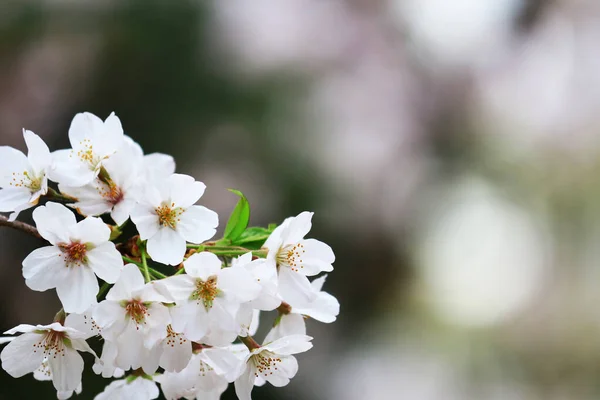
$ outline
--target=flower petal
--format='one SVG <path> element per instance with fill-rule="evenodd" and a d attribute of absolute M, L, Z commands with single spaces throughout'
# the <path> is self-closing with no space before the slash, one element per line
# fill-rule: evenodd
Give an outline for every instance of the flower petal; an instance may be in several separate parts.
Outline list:
<path fill-rule="evenodd" d="M 30 202 L 31 194 L 30 190 L 26 188 L 18 187 L 8 187 L 0 190 L 0 212 L 5 212 L 20 211 L 33 206 Z"/>
<path fill-rule="evenodd" d="M 169 184 L 171 201 L 178 207 L 186 208 L 196 203 L 204 193 L 206 187 L 204 183 L 196 181 L 194 178 L 188 175 L 180 174 L 173 174 L 168 178 Z"/>
<path fill-rule="evenodd" d="M 162 227 L 158 232 L 147 241 L 147 251 L 154 261 L 169 265 L 178 265 L 183 261 L 186 250 L 186 240 L 180 236 L 178 232 L 168 227 Z"/>
<path fill-rule="evenodd" d="M 71 240 L 78 240 L 84 243 L 90 243 L 94 245 L 98 245 L 108 242 L 110 235 L 110 229 L 100 218 L 92 217 L 88 217 L 69 228 L 69 231 Z"/>
<path fill-rule="evenodd" d="M 307 277 L 286 267 L 282 267 L 279 271 L 279 279 L 278 283 L 279 287 L 279 292 L 283 300 L 291 304 L 305 304 L 312 301 L 316 298 L 316 294 L 314 293 Z"/>
<path fill-rule="evenodd" d="M 68 268 L 65 264 L 62 252 L 57 246 L 46 246 L 35 250 L 26 257 L 23 262 L 23 275 L 26 281 L 26 285 L 32 290 L 43 291 L 54 288 L 66 279 L 69 272 Z"/>
<path fill-rule="evenodd" d="M 177 224 L 177 230 L 186 241 L 198 244 L 213 237 L 216 232 L 216 228 L 218 225 L 218 217 L 217 213 L 202 206 L 190 206 L 181 214 L 180 219 Z"/>
<path fill-rule="evenodd" d="M 139 204 L 131 210 L 130 218 L 134 222 L 142 240 L 146 240 L 154 236 L 158 232 L 160 227 L 158 215 L 156 213 L 154 208 L 148 205 L 143 204 Z"/>
<path fill-rule="evenodd" d="M 119 277 L 123 268 L 123 261 L 121 255 L 112 242 L 105 242 L 100 245 L 88 251 L 86 255 L 88 260 L 87 264 L 99 278 L 109 283 L 115 283 Z"/>
<path fill-rule="evenodd" d="M 43 340 L 43 335 L 35 333 L 25 333 L 7 344 L 0 354 L 0 359 L 2 362 L 2 367 L 7 373 L 16 378 L 23 376 L 36 370 L 42 363 L 44 356 L 43 350 L 34 352 L 34 345 L 38 344 Z"/>
<path fill-rule="evenodd" d="M 199 305 L 193 300 L 171 308 L 172 326 L 175 331 L 179 332 L 183 332 L 188 339 L 194 341 L 198 341 L 202 339 L 208 330 L 208 315 L 203 305 Z"/>
<path fill-rule="evenodd" d="M 54 357 L 49 357 L 48 359 L 49 367 L 52 373 L 52 379 L 54 386 L 57 391 L 74 391 L 81 382 L 81 378 L 83 370 L 84 364 L 83 360 L 76 350 L 68 348 L 66 345 L 64 351 L 61 355 Z"/>
<path fill-rule="evenodd" d="M 220 259 L 214 254 L 207 252 L 199 252 L 201 253 L 196 253 L 189 257 L 184 263 L 184 267 L 187 274 L 195 278 L 199 278 L 205 280 L 221 271 L 222 263 Z"/>
<path fill-rule="evenodd" d="M 250 273 L 244 268 L 228 268 L 220 271 L 218 281 L 218 285 L 227 295 L 236 299 L 240 302 L 246 302 L 255 299 L 261 291 L 262 287 L 258 284 Z"/>
<path fill-rule="evenodd" d="M 285 386 L 289 383 L 290 379 L 294 377 L 298 370 L 298 364 L 296 359 L 292 356 L 280 356 L 281 361 L 277 365 L 277 370 L 272 373 L 266 374 L 264 376 L 265 379 L 275 387 L 280 387 Z"/>
<path fill-rule="evenodd" d="M 128 264 L 124 266 L 119 278 L 107 294 L 106 298 L 107 300 L 116 301 L 127 300 L 131 299 L 133 292 L 142 288 L 145 284 L 143 276 L 136 265 L 132 264 Z"/>
<path fill-rule="evenodd" d="M 29 163 L 37 174 L 47 169 L 51 164 L 52 160 L 49 149 L 45 142 L 37 135 L 31 131 L 23 129 L 23 133 L 24 139 L 28 148 L 28 159 Z"/>
<path fill-rule="evenodd" d="M 300 242 L 305 252 L 302 256 L 302 272 L 308 276 L 315 275 L 321 272 L 329 272 L 333 270 L 333 266 L 331 265 L 335 260 L 335 256 L 330 246 L 322 242 L 315 239 L 307 239 Z"/>
<path fill-rule="evenodd" d="M 12 172 L 21 173 L 29 170 L 29 163 L 27 157 L 20 151 L 8 146 L 0 146 L 0 187 L 9 187 L 14 177 Z"/>
<path fill-rule="evenodd" d="M 70 267 L 65 279 L 56 287 L 57 294 L 63 306 L 64 310 L 68 313 L 83 313 L 92 305 L 97 304 L 96 296 L 99 290 L 98 282 L 96 276 L 91 268 L 83 266 L 77 266 L 75 267 Z"/>
<path fill-rule="evenodd" d="M 187 300 L 196 288 L 195 285 L 195 279 L 186 274 L 182 275 L 172 276 L 155 282 L 156 290 L 165 295 L 171 297 L 176 301 Z"/>
<path fill-rule="evenodd" d="M 33 217 L 40 235 L 53 244 L 63 243 L 69 241 L 68 232 L 68 228 L 76 224 L 76 219 L 74 213 L 64 206 L 54 202 L 49 202 L 44 206 L 37 207 L 33 212 Z"/>
<path fill-rule="evenodd" d="M 235 381 L 234 385 L 235 387 L 235 392 L 239 400 L 251 400 L 251 392 L 253 388 L 254 384 L 256 369 L 251 363 L 247 363 L 245 370 L 242 373 Z"/>
<path fill-rule="evenodd" d="M 312 217 L 314 213 L 305 211 L 301 213 L 297 216 L 289 219 L 286 230 L 282 234 L 284 245 L 299 243 L 310 230 L 312 226 Z"/>

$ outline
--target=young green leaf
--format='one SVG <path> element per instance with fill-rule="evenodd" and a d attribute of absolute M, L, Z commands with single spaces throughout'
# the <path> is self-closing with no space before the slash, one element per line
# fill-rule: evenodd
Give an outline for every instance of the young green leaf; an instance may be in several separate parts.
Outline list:
<path fill-rule="evenodd" d="M 239 191 L 232 189 L 228 190 L 240 197 L 240 198 L 227 223 L 224 234 L 224 239 L 230 240 L 232 242 L 236 240 L 245 230 L 248 225 L 250 214 L 250 208 L 249 203 L 244 195 Z"/>

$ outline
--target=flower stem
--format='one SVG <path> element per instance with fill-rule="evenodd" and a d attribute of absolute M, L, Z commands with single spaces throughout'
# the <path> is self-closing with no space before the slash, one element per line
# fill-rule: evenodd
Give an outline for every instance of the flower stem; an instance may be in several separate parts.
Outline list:
<path fill-rule="evenodd" d="M 161 279 L 167 278 L 167 275 L 164 274 L 150 267 L 148 267 L 148 269 L 151 275 L 154 275 L 156 278 Z"/>
<path fill-rule="evenodd" d="M 141 251 L 142 267 L 143 267 L 142 271 L 144 274 L 145 279 L 146 283 L 150 282 L 151 280 L 149 269 L 148 264 L 147 266 L 146 249 L 142 247 Z"/>
<path fill-rule="evenodd" d="M 262 347 L 252 338 L 253 337 L 249 335 L 245 337 L 238 336 L 238 337 L 247 347 L 250 351 Z"/>
<path fill-rule="evenodd" d="M 103 295 L 107 292 L 110 287 L 110 284 L 106 282 L 104 282 L 100 288 L 98 293 L 97 296 L 97 300 L 100 300 Z"/>
<path fill-rule="evenodd" d="M 128 257 L 124 256 L 122 256 L 122 259 L 127 262 L 130 263 L 137 265 L 138 267 L 142 267 L 142 264 Z"/>
<path fill-rule="evenodd" d="M 64 202 L 69 203 L 77 202 L 79 200 L 77 198 L 60 193 L 55 190 L 51 188 L 48 188 L 48 193 L 47 191 L 46 197 L 51 200 L 60 201 Z"/>

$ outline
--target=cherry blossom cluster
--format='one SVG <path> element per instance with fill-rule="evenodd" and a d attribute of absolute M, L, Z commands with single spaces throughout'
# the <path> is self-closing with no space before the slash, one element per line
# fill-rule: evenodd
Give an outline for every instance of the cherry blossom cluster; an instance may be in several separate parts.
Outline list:
<path fill-rule="evenodd" d="M 336 257 L 329 246 L 315 239 L 305 239 L 311 228 L 312 213 L 305 212 L 268 227 L 248 227 L 250 207 L 242 192 L 231 190 L 240 198 L 225 227 L 223 237 L 213 241 L 220 221 L 216 212 L 197 204 L 206 186 L 190 176 L 176 173 L 173 157 L 157 153 L 145 155 L 141 147 L 123 133 L 121 122 L 114 112 L 104 121 L 89 112 L 75 115 L 68 132 L 71 148 L 52 152 L 40 137 L 28 130 L 23 131 L 28 155 L 8 146 L 0 147 L 0 212 L 11 213 L 8 218 L 0 216 L 0 223 L 32 233 L 49 243 L 28 255 L 21 265 L 26 285 L 35 292 L 55 289 L 62 306 L 49 325 L 19 325 L 6 332 L 0 343 L 7 343 L 0 355 L 3 370 L 15 378 L 31 373 L 38 380 L 51 380 L 60 400 L 82 391 L 83 352 L 91 353 L 94 373 L 113 380 L 95 399 L 156 399 L 160 388 L 167 399 L 218 399 L 232 381 L 239 399 L 250 400 L 252 388 L 268 382 L 277 387 L 286 385 L 298 370 L 296 355 L 312 348 L 312 337 L 306 335 L 305 319 L 311 318 L 326 323 L 334 322 L 339 312 L 339 301 L 321 289 Z M 272 325 L 261 345 L 253 338 L 260 322 L 271 316 Z M 34 227 L 16 220 L 20 212 L 33 207 Z"/>

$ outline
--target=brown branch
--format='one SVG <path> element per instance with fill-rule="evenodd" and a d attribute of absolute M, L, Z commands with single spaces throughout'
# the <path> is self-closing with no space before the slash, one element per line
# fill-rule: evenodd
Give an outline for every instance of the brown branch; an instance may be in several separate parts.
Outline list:
<path fill-rule="evenodd" d="M 29 234 L 39 239 L 43 239 L 36 228 L 34 226 L 18 221 L 8 221 L 7 217 L 0 215 L 0 226 L 6 226 Z"/>

